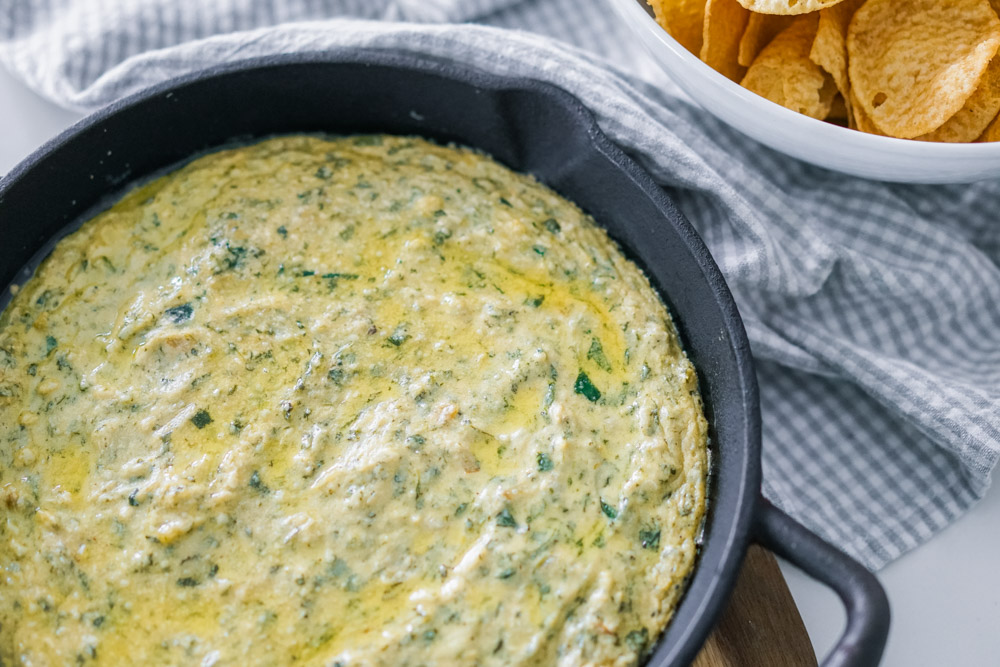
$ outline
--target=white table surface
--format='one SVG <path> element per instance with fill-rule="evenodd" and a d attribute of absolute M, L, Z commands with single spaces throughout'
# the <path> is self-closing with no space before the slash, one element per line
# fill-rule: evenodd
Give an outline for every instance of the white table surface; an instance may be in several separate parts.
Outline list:
<path fill-rule="evenodd" d="M 978 507 L 925 545 L 885 568 L 879 575 L 888 592 L 894 616 L 884 663 L 887 667 L 945 666 L 950 667 L 990 667 L 1000 665 L 1000 490 L 994 489 Z M 5 173 L 38 146 L 77 120 L 81 116 L 61 109 L 37 96 L 0 68 L 0 174 Z M 783 563 L 785 575 L 817 651 L 823 655 L 843 628 L 844 616 L 836 596 Z"/>

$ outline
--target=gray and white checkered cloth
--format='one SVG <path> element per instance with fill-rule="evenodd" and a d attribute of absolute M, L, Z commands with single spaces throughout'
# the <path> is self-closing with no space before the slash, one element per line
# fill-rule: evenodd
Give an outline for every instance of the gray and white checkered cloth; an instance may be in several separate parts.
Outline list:
<path fill-rule="evenodd" d="M 693 107 L 665 80 L 603 0 L 57 0 L 0 0 L 0 61 L 38 92 L 64 106 L 89 110 L 163 79 L 216 63 L 271 53 L 379 47 L 449 57 L 494 73 L 533 76 L 569 90 L 593 110 L 606 133 L 654 174 L 704 236 L 735 294 L 756 355 L 763 402 L 765 495 L 812 529 L 876 569 L 943 529 L 986 492 L 1000 447 L 1000 182 L 944 187 L 885 185 L 839 175 L 781 156 L 740 135 Z"/>

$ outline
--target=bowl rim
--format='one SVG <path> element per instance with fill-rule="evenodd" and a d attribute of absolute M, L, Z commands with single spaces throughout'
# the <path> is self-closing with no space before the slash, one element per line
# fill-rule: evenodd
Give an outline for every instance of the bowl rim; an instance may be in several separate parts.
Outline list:
<path fill-rule="evenodd" d="M 736 98 L 739 103 L 751 105 L 764 113 L 774 114 L 776 122 L 795 128 L 811 141 L 820 144 L 828 141 L 851 145 L 870 150 L 879 149 L 890 151 L 899 156 L 909 156 L 923 160 L 936 158 L 950 160 L 995 158 L 1000 162 L 1000 142 L 932 142 L 870 134 L 810 117 L 788 109 L 752 92 L 721 74 L 684 47 L 658 23 L 650 12 L 646 0 L 608 0 L 635 23 L 640 24 L 681 64 L 697 73 L 700 78 L 725 94 Z M 694 102 L 712 113 L 699 99 Z M 668 68 L 664 68 L 672 79 Z"/>

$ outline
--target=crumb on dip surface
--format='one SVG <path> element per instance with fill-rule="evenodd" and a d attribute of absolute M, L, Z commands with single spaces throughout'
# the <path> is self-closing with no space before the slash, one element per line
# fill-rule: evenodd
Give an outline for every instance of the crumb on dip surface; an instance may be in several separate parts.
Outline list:
<path fill-rule="evenodd" d="M 706 493 L 706 427 L 693 368 L 681 349 L 669 315 L 646 279 L 586 214 L 545 187 L 479 154 L 414 138 L 369 135 L 334 139 L 294 135 L 209 154 L 134 191 L 60 242 L 0 317 L 0 662 L 10 665 L 121 664 L 274 665 L 635 665 L 668 623 L 694 564 Z"/>

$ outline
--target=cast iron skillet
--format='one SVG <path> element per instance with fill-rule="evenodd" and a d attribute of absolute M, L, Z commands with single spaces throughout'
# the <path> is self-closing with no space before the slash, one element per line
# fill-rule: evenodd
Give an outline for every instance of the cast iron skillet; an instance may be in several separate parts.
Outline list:
<path fill-rule="evenodd" d="M 0 285 L 22 281 L 33 257 L 64 229 L 133 179 L 144 177 L 212 147 L 268 135 L 295 132 L 380 132 L 411 134 L 478 147 L 514 169 L 529 172 L 589 212 L 645 271 L 670 307 L 686 350 L 696 367 L 709 421 L 712 452 L 709 511 L 699 560 L 687 592 L 648 664 L 657 667 L 686 665 L 694 658 L 727 600 L 750 540 L 760 543 L 834 589 L 847 607 L 847 628 L 824 665 L 875 665 L 881 656 L 890 622 L 888 604 L 882 588 L 869 572 L 765 501 L 760 494 L 760 417 L 755 372 L 741 318 L 723 278 L 701 239 L 650 176 L 602 134 L 589 111 L 567 92 L 531 79 L 499 77 L 429 58 L 370 50 L 337 55 L 317 53 L 262 58 L 223 66 L 154 87 L 95 113 L 41 148 L 0 182 Z"/>

